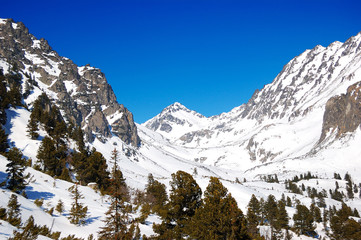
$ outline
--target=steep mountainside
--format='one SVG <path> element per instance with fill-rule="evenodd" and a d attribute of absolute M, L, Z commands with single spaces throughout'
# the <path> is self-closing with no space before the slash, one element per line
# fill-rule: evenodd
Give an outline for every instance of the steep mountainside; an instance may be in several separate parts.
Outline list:
<path fill-rule="evenodd" d="M 66 120 L 83 128 L 88 140 L 92 142 L 96 137 L 104 141 L 113 134 L 120 137 L 123 141 L 134 146 L 139 146 L 140 140 L 137 134 L 137 129 L 134 123 L 132 113 L 127 110 L 123 105 L 118 103 L 111 87 L 107 82 L 105 76 L 100 70 L 88 65 L 79 67 L 70 60 L 57 54 L 44 39 L 37 40 L 21 22 L 17 23 L 10 19 L 0 19 L 0 59 L 4 62 L 2 68 L 7 69 L 14 66 L 38 82 L 39 88 L 53 98 L 61 110 Z M 36 97 L 34 94 L 25 102 L 30 105 Z"/>
<path fill-rule="evenodd" d="M 356 119 L 360 119 L 359 107 L 351 98 L 357 90 L 357 85 L 350 88 L 346 96 L 338 97 L 329 101 L 331 97 L 345 93 L 350 86 L 361 81 L 361 32 L 344 43 L 335 42 L 326 47 L 318 46 L 301 54 L 289 62 L 271 84 L 266 85 L 262 90 L 256 91 L 248 103 L 235 108 L 230 112 L 208 118 L 202 118 L 202 125 L 198 124 L 196 128 L 183 127 L 182 123 L 189 121 L 189 115 L 175 115 L 177 111 L 169 112 L 164 118 L 164 112 L 145 123 L 145 126 L 162 134 L 175 144 L 194 152 L 194 159 L 202 159 L 208 164 L 230 168 L 237 167 L 245 170 L 250 167 L 267 162 L 298 157 L 315 152 L 330 127 L 339 127 L 339 136 L 348 131 L 352 132 L 360 125 Z M 331 104 L 336 108 L 343 100 L 348 102 L 335 118 L 345 114 L 344 122 L 337 125 L 332 119 Z M 160 118 L 163 126 L 172 126 L 165 132 L 160 128 L 155 127 Z M 192 112 L 192 118 L 198 114 L 187 109 L 182 109 L 183 112 Z M 323 146 L 332 143 L 323 141 Z M 325 111 L 326 103 L 329 108 Z M 171 120 L 177 117 L 177 121 Z"/>
<path fill-rule="evenodd" d="M 20 71 L 22 88 L 23 104 L 10 104 L 0 115 L 6 112 L 6 121 L 2 122 L 10 147 L 18 147 L 29 164 L 25 171 L 33 176 L 24 190 L 28 198 L 13 192 L 2 184 L 0 195 L 0 210 L 9 209 L 7 205 L 12 194 L 17 195 L 20 205 L 22 224 L 32 215 L 36 224 L 45 225 L 53 231 L 61 231 L 61 237 L 72 235 L 86 239 L 94 239 L 105 224 L 106 214 L 111 202 L 109 197 L 88 186 L 78 186 L 84 198 L 79 201 L 88 207 L 85 226 L 73 225 L 68 219 L 74 200 L 68 190 L 79 178 L 78 172 L 74 172 L 72 154 L 78 147 L 75 139 L 64 138 L 67 147 L 64 168 L 71 170 L 71 179 L 66 181 L 37 170 L 39 147 L 45 137 L 50 135 L 43 126 L 37 131 L 39 137 L 31 138 L 27 130 L 33 104 L 44 91 L 60 109 L 59 118 L 80 126 L 85 130 L 89 151 L 93 147 L 103 155 L 109 171 L 113 166 L 112 151 L 117 148 L 119 154 L 116 160 L 132 195 L 132 210 L 129 222 L 137 222 L 143 215 L 138 203 L 149 203 L 148 199 L 138 200 L 141 194 L 138 190 L 145 190 L 150 172 L 158 182 L 165 184 L 169 193 L 173 173 L 180 170 L 190 173 L 204 192 L 211 177 L 217 177 L 229 191 L 245 215 L 251 195 L 266 199 L 272 194 L 276 199 L 289 198 L 291 203 L 285 208 L 290 219 L 289 230 L 296 240 L 314 238 L 293 232 L 296 205 L 303 204 L 308 207 L 313 203 L 319 204 L 323 201 L 322 213 L 326 215 L 326 209 L 340 209 L 343 202 L 361 212 L 361 158 L 361 130 L 359 126 L 361 122 L 361 46 L 361 34 L 351 38 L 344 44 L 337 42 L 326 48 L 319 46 L 300 55 L 287 64 L 274 81 L 255 93 L 248 103 L 235 108 L 230 112 L 208 118 L 188 109 L 180 103 L 173 104 L 143 125 L 138 125 L 133 122 L 132 114 L 122 105 L 117 103 L 114 93 L 100 70 L 89 66 L 78 67 L 69 59 L 59 56 L 43 39 L 37 40 L 21 23 L 0 19 L 0 66 L 6 77 Z M 160 216 L 152 212 L 146 219 L 139 221 L 140 235 L 150 236 L 154 234 L 152 224 L 161 222 Z M 0 219 L 0 239 L 7 239 L 14 236 L 14 231 L 23 231 L 19 227 L 13 226 L 5 219 Z M 330 221 L 315 223 L 315 231 L 323 239 L 329 239 Z M 0 183 L 6 182 L 9 159 L 0 154 Z M 348 181 L 335 177 L 335 173 L 352 175 L 354 196 L 349 196 Z M 316 176 L 309 179 L 303 178 L 293 182 L 300 192 L 296 192 L 290 189 L 291 184 L 285 180 L 300 176 L 306 176 L 307 171 Z M 273 230 L 266 224 L 259 227 L 260 233 L 270 240 Z M 65 207 L 63 212 L 53 211 L 61 199 Z M 333 195 L 338 190 L 342 199 L 335 199 Z M 40 198 L 44 200 L 42 207 L 35 204 Z M 43 108 L 50 109 L 50 104 L 45 102 Z M 278 177 L 276 181 L 269 181 L 271 177 Z M 51 239 L 40 235 L 37 239 Z M 64 159 L 57 159 L 57 165 Z M 317 197 L 311 195 L 316 190 Z M 357 222 L 361 219 L 353 216 Z M 91 170 L 99 165 L 95 164 Z"/>

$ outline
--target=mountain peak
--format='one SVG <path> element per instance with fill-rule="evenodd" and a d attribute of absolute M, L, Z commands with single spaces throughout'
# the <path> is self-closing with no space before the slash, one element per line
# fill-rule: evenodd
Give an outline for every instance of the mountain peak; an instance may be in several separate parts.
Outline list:
<path fill-rule="evenodd" d="M 197 112 L 189 109 L 179 102 L 175 102 L 162 110 L 161 113 L 144 123 L 143 125 L 150 129 L 154 131 L 159 132 L 168 138 L 172 139 L 176 139 L 180 137 L 185 133 L 189 131 L 194 131 L 204 127 L 206 122 L 208 122 L 208 118 Z"/>
<path fill-rule="evenodd" d="M 171 113 L 182 112 L 191 113 L 191 114 L 195 115 L 200 118 L 206 118 L 203 115 L 193 110 L 191 110 L 182 104 L 178 102 L 176 102 L 172 104 L 163 109 L 163 111 L 159 114 L 162 115 Z"/>

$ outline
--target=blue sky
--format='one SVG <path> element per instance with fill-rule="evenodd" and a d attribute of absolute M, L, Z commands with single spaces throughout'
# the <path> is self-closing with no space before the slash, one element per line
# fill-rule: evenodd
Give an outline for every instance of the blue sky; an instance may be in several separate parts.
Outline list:
<path fill-rule="evenodd" d="M 37 38 L 46 38 L 53 49 L 61 55 L 69 58 L 79 65 L 89 64 L 99 68 L 104 72 L 116 95 L 119 102 L 123 104 L 133 113 L 136 122 L 141 123 L 156 115 L 165 107 L 177 101 L 206 116 L 216 115 L 247 102 L 255 90 L 271 82 L 287 63 L 294 57 L 319 44 L 325 46 L 337 40 L 342 42 L 361 31 L 361 1 L 303 0 L 274 1 L 190 0 L 172 0 L 64 1 L 23 1 L 3 0 L 0 4 L 0 17 L 22 21 Z"/>

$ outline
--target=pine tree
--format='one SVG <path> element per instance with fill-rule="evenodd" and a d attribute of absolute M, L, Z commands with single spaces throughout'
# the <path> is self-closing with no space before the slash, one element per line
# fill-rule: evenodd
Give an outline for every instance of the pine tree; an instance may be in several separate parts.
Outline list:
<path fill-rule="evenodd" d="M 59 176 L 61 173 L 61 167 L 60 163 L 57 158 L 56 154 L 57 154 L 55 143 L 50 137 L 46 136 L 45 136 L 42 141 L 38 150 L 37 156 L 38 160 L 42 163 L 43 167 L 43 171 L 50 174 L 52 176 Z"/>
<path fill-rule="evenodd" d="M 271 227 L 274 227 L 274 223 L 275 223 L 278 212 L 277 203 L 275 198 L 273 194 L 269 195 L 265 204 L 266 217 Z"/>
<path fill-rule="evenodd" d="M 185 234 L 190 220 L 195 213 L 196 209 L 200 207 L 201 203 L 201 198 L 202 192 L 200 188 L 196 182 L 190 174 L 183 171 L 178 171 L 174 174 L 172 174 L 172 180 L 170 183 L 171 188 L 170 193 L 169 202 L 166 206 L 167 211 L 161 216 L 162 220 L 162 224 L 153 224 L 153 230 L 159 234 L 158 239 L 163 239 L 174 238 L 179 239 Z"/>
<path fill-rule="evenodd" d="M 304 234 L 313 231 L 315 228 L 312 214 L 306 206 L 299 204 L 296 206 L 296 210 L 297 210 L 293 217 L 294 223 L 294 227 L 298 233 L 299 234 Z"/>
<path fill-rule="evenodd" d="M 21 152 L 18 148 L 15 147 L 10 149 L 8 153 L 6 154 L 9 161 L 9 163 L 5 166 L 7 167 L 6 172 L 8 173 L 7 178 L 7 188 L 15 192 L 19 193 L 25 189 L 26 185 L 26 178 L 30 177 L 28 176 L 24 176 L 25 166 L 26 162 Z"/>
<path fill-rule="evenodd" d="M 101 190 L 105 190 L 108 186 L 109 180 L 109 173 L 107 170 L 108 167 L 105 159 L 101 153 L 96 151 L 92 151 L 94 152 L 91 152 L 90 156 L 84 158 L 83 160 L 83 164 L 81 164 L 81 169 L 78 164 L 77 170 L 79 179 L 82 183 L 87 184 L 91 182 L 95 182 Z M 81 154 L 83 153 L 78 153 Z"/>
<path fill-rule="evenodd" d="M 286 201 L 286 206 L 291 207 L 292 207 L 292 202 L 290 197 L 288 195 Z"/>
<path fill-rule="evenodd" d="M 15 231 L 14 236 L 13 238 L 9 238 L 9 240 L 34 240 L 38 239 L 39 233 L 39 228 L 41 228 L 37 225 L 35 223 L 33 216 L 31 215 L 25 223 L 23 228 L 22 226 L 22 231 L 20 232 Z"/>
<path fill-rule="evenodd" d="M 7 213 L 6 212 L 6 208 L 4 208 L 0 207 L 0 220 L 6 220 Z"/>
<path fill-rule="evenodd" d="M 31 114 L 31 118 L 30 116 L 27 127 L 28 128 L 27 132 L 29 133 L 30 138 L 34 140 L 38 138 L 39 136 L 38 129 L 39 131 L 38 124 L 38 120 L 37 122 Z"/>
<path fill-rule="evenodd" d="M 286 229 L 288 228 L 289 220 L 288 214 L 285 207 L 286 207 L 285 203 L 281 200 L 277 203 L 278 212 L 277 210 L 275 225 L 274 223 L 276 229 L 278 230 L 282 229 Z"/>
<path fill-rule="evenodd" d="M 6 113 L 5 109 L 7 109 L 9 104 L 7 93 L 7 89 L 6 84 L 5 77 L 4 77 L 2 69 L 0 69 L 0 124 L 5 124 L 7 119 Z"/>
<path fill-rule="evenodd" d="M 247 218 L 248 224 L 248 231 L 252 237 L 256 237 L 254 236 L 258 235 L 259 229 L 258 231 L 258 226 L 261 220 L 260 215 L 260 204 L 258 200 L 254 194 L 252 194 L 250 201 L 248 204 Z"/>
<path fill-rule="evenodd" d="M 0 123 L 0 154 L 4 154 L 9 147 L 8 140 L 8 136 L 5 132 L 5 131 L 2 127 Z"/>
<path fill-rule="evenodd" d="M 125 203 L 129 198 L 128 188 L 127 187 L 122 172 L 118 168 L 118 163 L 117 165 L 118 157 L 118 152 L 115 148 L 112 153 L 113 168 L 110 183 L 109 193 L 111 198 L 111 203 L 107 212 L 106 213 L 105 226 L 101 228 L 98 236 L 100 240 L 111 239 L 118 240 L 122 239 L 126 239 L 126 236 L 129 235 L 127 229 L 127 225 L 129 222 L 129 218 L 130 206 Z"/>
<path fill-rule="evenodd" d="M 71 208 L 68 219 L 69 219 L 72 224 L 80 225 L 84 225 L 86 223 L 85 218 L 86 220 L 88 208 L 78 201 L 84 198 L 82 194 L 79 192 L 78 188 L 78 184 L 76 184 L 71 187 L 67 190 L 71 193 L 71 197 L 73 200 L 72 208 Z"/>
<path fill-rule="evenodd" d="M 64 204 L 61 199 L 59 199 L 58 204 L 56 206 L 55 210 L 60 214 L 62 214 L 64 211 Z"/>
<path fill-rule="evenodd" d="M 13 193 L 10 197 L 7 207 L 8 207 L 7 214 L 7 221 L 12 225 L 18 227 L 21 225 L 21 219 L 20 206 L 22 206 L 18 203 L 17 196 L 14 194 Z"/>
<path fill-rule="evenodd" d="M 145 189 L 146 195 L 147 203 L 151 204 L 150 205 L 151 210 L 158 213 L 163 209 L 168 199 L 165 185 L 154 179 L 153 175 L 149 173 L 148 178 L 148 182 Z"/>
<path fill-rule="evenodd" d="M 319 208 L 313 203 L 310 206 L 310 211 L 312 214 L 314 221 L 320 223 L 322 221 L 321 212 Z"/>
<path fill-rule="evenodd" d="M 195 214 L 191 221 L 191 228 L 188 229 L 191 239 L 232 239 L 236 240 L 251 239 L 249 235 L 246 232 L 245 219 L 241 210 L 239 209 L 235 200 L 219 180 L 219 178 L 211 177 L 204 195 L 203 205 L 197 209 Z"/>

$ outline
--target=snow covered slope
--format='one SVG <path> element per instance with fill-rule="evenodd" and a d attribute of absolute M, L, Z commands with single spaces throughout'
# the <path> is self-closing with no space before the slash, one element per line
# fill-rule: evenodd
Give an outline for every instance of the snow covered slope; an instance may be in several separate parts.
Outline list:
<path fill-rule="evenodd" d="M 111 168 L 111 151 L 115 148 L 120 152 L 118 163 L 131 189 L 144 189 L 149 173 L 168 186 L 172 173 L 181 170 L 191 173 L 202 189 L 206 188 L 210 176 L 218 176 L 235 198 L 244 212 L 252 194 L 265 198 L 272 193 L 278 200 L 283 194 L 308 206 L 313 201 L 305 195 L 290 193 L 284 186 L 284 180 L 309 171 L 319 176 L 318 180 L 302 181 L 298 183 L 328 191 L 335 186 L 334 171 L 343 175 L 348 171 L 356 183 L 361 182 L 361 150 L 359 146 L 361 139 L 361 130 L 344 131 L 340 134 L 340 123 L 331 121 L 326 114 L 325 107 L 340 106 L 349 114 L 357 114 L 352 109 L 360 105 L 361 97 L 360 86 L 356 84 L 361 81 L 361 33 L 343 43 L 335 42 L 326 48 L 319 46 L 305 52 L 288 63 L 273 82 L 254 94 L 248 103 L 235 108 L 230 112 L 208 118 L 188 109 L 178 102 L 166 108 L 158 115 L 142 125 L 135 125 L 130 114 L 116 99 L 100 70 L 89 66 L 78 67 L 68 59 L 57 55 L 44 40 L 39 40 L 29 34 L 23 25 L 9 20 L 0 20 L 2 29 L 0 40 L 0 67 L 7 73 L 10 66 L 8 61 L 14 48 L 14 59 L 22 72 L 24 90 L 28 73 L 38 84 L 23 102 L 29 107 L 42 92 L 46 92 L 60 109 L 65 119 L 79 123 L 87 133 L 90 148 L 94 147 L 103 154 Z M 54 231 L 62 231 L 62 237 L 71 234 L 85 238 L 90 234 L 96 234 L 104 224 L 105 212 L 109 205 L 107 198 L 88 187 L 80 187 L 81 192 L 85 195 L 84 204 L 89 207 L 89 217 L 86 225 L 80 227 L 70 224 L 67 218 L 70 209 L 71 199 L 67 189 L 74 184 L 53 178 L 32 168 L 27 168 L 35 179 L 26 189 L 29 199 L 18 196 L 24 221 L 33 214 L 37 223 L 52 226 Z M 25 157 L 35 162 L 40 139 L 47 134 L 41 130 L 39 140 L 31 140 L 26 132 L 30 111 L 25 108 L 7 109 L 7 122 L 4 127 L 9 136 L 10 145 L 20 148 Z M 51 216 L 43 211 L 56 205 L 59 198 L 65 202 L 65 213 Z M 328 99 L 344 93 L 353 104 L 349 109 L 347 104 L 342 107 L 342 101 L 332 105 Z M 7 239 L 15 228 L 0 220 L 0 239 Z M 151 222 L 160 220 L 153 215 L 139 228 L 148 236 L 153 233 Z M 11 192 L 5 188 L 0 190 L 0 207 L 6 206 Z M 0 182 L 5 181 L 7 159 L 0 155 Z M 280 184 L 261 181 L 259 177 L 277 173 Z M 357 196 L 353 199 L 344 199 L 350 206 L 361 211 L 361 198 Z M 340 207 L 341 203 L 326 197 L 326 205 Z M 41 197 L 45 199 L 43 208 L 36 207 L 34 200 Z M 294 208 L 288 206 L 287 210 L 291 217 L 296 212 Z M 345 192 L 345 181 L 340 180 L 341 191 Z M 302 235 L 293 239 L 310 239 Z M 318 232 L 325 235 L 319 223 Z M 324 119 L 329 119 L 326 132 Z M 355 89 L 346 90 L 354 83 Z M 74 143 L 69 140 L 68 145 L 74 147 Z M 134 217 L 139 216 L 139 211 L 133 213 Z"/>
<path fill-rule="evenodd" d="M 206 164 L 229 168 L 243 170 L 268 162 L 300 157 L 311 154 L 317 150 L 321 134 L 326 103 L 330 98 L 336 95 L 345 94 L 348 87 L 353 84 L 361 81 L 361 33 L 355 36 L 348 39 L 345 43 L 335 42 L 326 47 L 318 46 L 301 54 L 290 61 L 283 69 L 273 82 L 267 85 L 261 91 L 256 91 L 248 103 L 235 108 L 230 112 L 208 118 L 199 118 L 194 128 L 190 129 L 189 125 L 176 124 L 172 119 L 177 119 L 177 123 L 185 123 L 194 121 L 194 116 L 200 116 L 193 111 L 182 108 L 182 112 L 193 113 L 180 115 L 177 111 L 171 111 L 167 108 L 160 114 L 142 125 L 160 133 L 174 144 L 197 153 L 193 158 L 202 159 Z M 170 126 L 165 132 L 160 126 Z M 331 144 L 330 142 L 322 145 Z"/>

